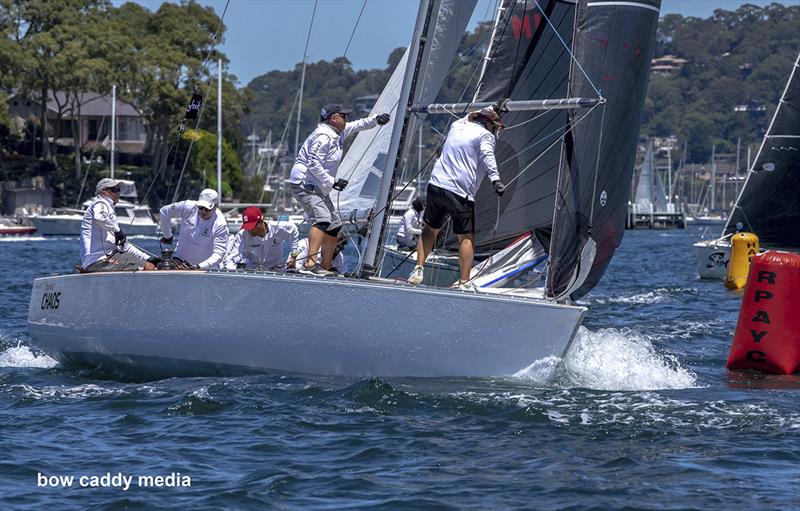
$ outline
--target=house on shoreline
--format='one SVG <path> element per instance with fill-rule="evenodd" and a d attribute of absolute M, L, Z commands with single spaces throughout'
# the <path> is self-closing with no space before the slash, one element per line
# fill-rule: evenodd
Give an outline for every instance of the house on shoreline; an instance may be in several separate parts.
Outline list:
<path fill-rule="evenodd" d="M 110 150 L 111 130 L 112 96 L 91 92 L 80 93 L 76 99 L 62 92 L 51 93 L 47 103 L 47 113 L 50 141 L 60 146 L 73 148 L 76 135 L 81 149 L 101 148 Z M 131 104 L 116 99 L 116 129 L 115 144 L 117 153 L 141 154 L 145 148 L 146 132 L 142 117 Z M 20 134 L 33 133 L 34 129 L 41 130 L 40 118 L 42 109 L 40 99 L 17 94 L 9 96 L 8 107 L 14 129 Z M 74 120 L 78 122 L 75 130 Z"/>

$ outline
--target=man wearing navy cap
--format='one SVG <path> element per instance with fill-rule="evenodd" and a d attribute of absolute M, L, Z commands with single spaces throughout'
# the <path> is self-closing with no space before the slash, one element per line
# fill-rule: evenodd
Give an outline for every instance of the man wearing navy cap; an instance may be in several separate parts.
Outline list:
<path fill-rule="evenodd" d="M 311 225 L 308 237 L 310 254 L 317 254 L 322 248 L 322 261 L 317 261 L 315 255 L 309 256 L 301 271 L 310 271 L 317 274 L 330 275 L 332 260 L 338 234 L 342 226 L 341 220 L 331 201 L 329 194 L 332 189 L 343 190 L 348 182 L 344 179 L 334 180 L 343 155 L 343 146 L 346 139 L 354 133 L 388 123 L 391 117 L 385 113 L 350 122 L 346 122 L 346 116 L 353 111 L 337 103 L 324 105 L 320 112 L 320 123 L 305 141 L 299 151 L 290 176 L 290 181 L 294 197 L 301 203 Z"/>

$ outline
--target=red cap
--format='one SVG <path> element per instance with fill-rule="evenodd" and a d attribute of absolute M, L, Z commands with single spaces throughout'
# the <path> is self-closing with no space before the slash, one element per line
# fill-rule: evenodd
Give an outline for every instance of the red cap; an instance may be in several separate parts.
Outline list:
<path fill-rule="evenodd" d="M 246 230 L 252 230 L 258 223 L 264 217 L 260 209 L 256 207 L 249 207 L 244 210 L 242 217 L 243 223 L 242 228 Z"/>

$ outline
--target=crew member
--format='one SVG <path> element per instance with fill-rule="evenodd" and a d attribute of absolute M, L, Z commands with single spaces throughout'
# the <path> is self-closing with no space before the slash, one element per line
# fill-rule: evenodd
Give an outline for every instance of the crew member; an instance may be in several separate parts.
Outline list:
<path fill-rule="evenodd" d="M 211 189 L 205 189 L 201 192 L 198 201 L 187 200 L 167 205 L 160 209 L 160 221 L 162 236 L 161 243 L 171 244 L 173 240 L 170 219 L 175 218 L 180 219 L 180 231 L 177 245 L 173 258 L 180 267 L 191 269 L 206 269 L 219 267 L 226 253 L 228 237 L 228 228 L 226 220 L 218 208 L 218 193 Z"/>
<path fill-rule="evenodd" d="M 331 274 L 337 274 L 344 275 L 349 271 L 349 267 L 343 253 L 342 253 L 347 243 L 347 239 L 341 232 L 337 238 L 337 242 L 334 248 L 332 260 L 332 270 Z M 302 265 L 308 260 L 309 246 L 309 239 L 305 238 L 298 242 L 298 253 L 296 257 L 296 265 Z M 292 258 L 290 256 L 290 260 L 287 260 L 287 268 Z"/>
<path fill-rule="evenodd" d="M 292 222 L 284 221 L 264 221 L 262 211 L 256 207 L 247 207 L 242 214 L 243 222 L 242 227 L 238 233 L 229 239 L 226 255 L 224 259 L 223 268 L 231 270 L 239 268 L 260 270 L 271 269 L 294 268 L 298 252 L 298 229 Z M 288 241 L 290 248 L 290 257 L 284 264 L 284 256 L 285 246 Z"/>
<path fill-rule="evenodd" d="M 506 187 L 500 180 L 494 153 L 496 137 L 504 125 L 493 107 L 486 107 L 453 122 L 444 144 L 441 156 L 437 158 L 428 184 L 426 202 L 423 218 L 424 225 L 417 249 L 417 264 L 407 281 L 415 286 L 422 282 L 424 264 L 435 243 L 438 233 L 448 218 L 452 218 L 452 227 L 459 240 L 459 260 L 461 277 L 453 286 L 468 290 L 476 290 L 469 280 L 473 261 L 474 217 L 474 196 L 485 175 L 491 180 L 497 197 L 503 196 Z"/>
<path fill-rule="evenodd" d="M 96 185 L 97 196 L 85 212 L 81 227 L 81 267 L 87 272 L 128 271 L 139 270 L 154 270 L 157 258 L 148 255 L 133 245 L 127 242 L 125 234 L 118 224 L 114 208 L 120 197 L 120 182 L 109 178 L 103 178 Z"/>
<path fill-rule="evenodd" d="M 402 250 L 411 250 L 416 248 L 418 239 L 422 229 L 423 215 L 424 204 L 420 198 L 415 198 L 412 202 L 412 207 L 405 212 L 401 220 L 400 226 L 397 232 L 396 236 L 398 248 Z"/>
<path fill-rule="evenodd" d="M 345 141 L 351 134 L 388 123 L 391 117 L 385 113 L 351 122 L 346 122 L 346 116 L 353 111 L 345 108 L 340 104 L 334 103 L 323 106 L 320 113 L 320 123 L 305 141 L 299 151 L 290 176 L 290 181 L 294 197 L 301 203 L 311 225 L 308 236 L 311 254 L 316 254 L 322 249 L 322 260 L 313 255 L 305 262 L 303 270 L 321 274 L 329 274 L 337 238 L 342 226 L 342 222 L 329 197 L 330 189 L 343 190 L 348 182 L 344 179 L 334 180 L 343 155 L 343 146 Z"/>

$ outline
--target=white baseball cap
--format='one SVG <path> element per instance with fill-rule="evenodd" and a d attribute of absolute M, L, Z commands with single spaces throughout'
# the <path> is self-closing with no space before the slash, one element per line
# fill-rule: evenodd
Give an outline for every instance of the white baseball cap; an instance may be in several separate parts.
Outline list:
<path fill-rule="evenodd" d="M 97 183 L 96 188 L 96 193 L 100 193 L 103 190 L 107 188 L 112 188 L 118 186 L 121 182 L 113 179 L 107 178 L 103 178 Z"/>
<path fill-rule="evenodd" d="M 199 196 L 198 205 L 207 209 L 211 209 L 215 208 L 218 202 L 218 196 L 217 192 L 212 189 L 204 189 Z"/>

